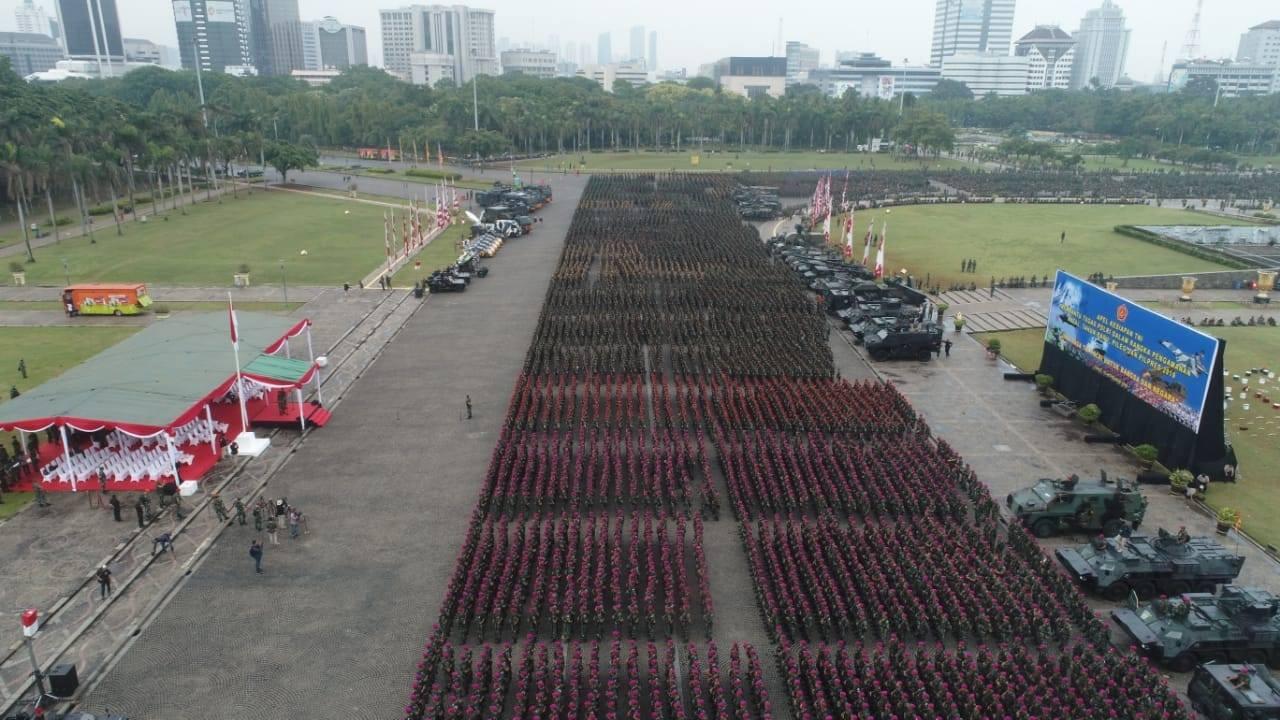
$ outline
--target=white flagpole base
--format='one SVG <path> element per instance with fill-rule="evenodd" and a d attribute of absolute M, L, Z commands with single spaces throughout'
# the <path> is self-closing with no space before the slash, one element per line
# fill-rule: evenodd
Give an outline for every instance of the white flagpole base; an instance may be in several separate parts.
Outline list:
<path fill-rule="evenodd" d="M 259 438 L 252 432 L 245 431 L 239 434 L 235 439 L 238 449 L 238 454 L 253 457 L 258 457 L 270 447 L 271 443 L 270 439 L 266 437 Z"/>

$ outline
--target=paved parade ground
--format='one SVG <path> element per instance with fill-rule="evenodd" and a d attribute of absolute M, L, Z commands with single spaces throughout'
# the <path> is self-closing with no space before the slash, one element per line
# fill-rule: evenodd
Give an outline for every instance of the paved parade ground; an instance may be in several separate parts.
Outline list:
<path fill-rule="evenodd" d="M 250 528 L 231 527 L 173 598 L 83 702 L 85 709 L 124 712 L 135 718 L 244 718 L 248 717 L 389 718 L 398 714 L 463 536 L 506 405 L 583 182 L 569 177 L 555 185 L 556 196 L 533 235 L 515 241 L 490 263 L 491 274 L 463 294 L 432 296 L 352 388 L 327 427 L 310 437 L 263 491 L 308 509 L 312 534 L 295 541 L 282 532 L 279 546 L 266 546 L 263 576 L 255 576 L 247 547 L 255 535 Z M 475 407 L 475 420 L 462 420 L 467 394 Z"/>

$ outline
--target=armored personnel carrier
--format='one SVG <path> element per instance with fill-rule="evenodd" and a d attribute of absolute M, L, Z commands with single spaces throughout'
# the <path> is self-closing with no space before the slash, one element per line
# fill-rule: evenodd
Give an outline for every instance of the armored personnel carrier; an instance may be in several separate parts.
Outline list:
<path fill-rule="evenodd" d="M 1210 720 L 1280 720 L 1280 682 L 1263 666 L 1247 664 L 1211 664 L 1197 666 L 1188 688 L 1188 696 L 1194 709 Z"/>
<path fill-rule="evenodd" d="M 1197 663 L 1212 660 L 1229 660 L 1235 662 L 1264 663 L 1273 668 L 1280 667 L 1280 599 L 1261 589 L 1227 585 L 1218 596 L 1205 593 L 1189 593 L 1170 599 L 1160 599 L 1113 611 L 1112 617 L 1137 644 L 1142 652 L 1176 672 L 1189 672 Z"/>
<path fill-rule="evenodd" d="M 1109 537 L 1116 536 L 1125 522 L 1136 530 L 1145 516 L 1147 501 L 1135 487 L 1122 480 L 1111 483 L 1104 474 L 1099 481 L 1082 481 L 1074 475 L 1066 479 L 1041 479 L 1033 486 L 1015 491 L 1007 496 L 1006 503 L 1015 517 L 1040 538 L 1051 537 L 1066 529 L 1100 532 Z"/>
<path fill-rule="evenodd" d="M 913 329 L 883 329 L 864 335 L 864 343 L 871 358 L 879 362 L 893 358 L 907 358 L 928 361 L 932 354 L 940 350 L 942 343 L 942 331 L 940 326 L 929 324 Z"/>
<path fill-rule="evenodd" d="M 1057 559 L 1085 589 L 1115 601 L 1124 600 L 1132 590 L 1142 600 L 1161 594 L 1173 596 L 1189 592 L 1213 593 L 1217 584 L 1231 583 L 1238 575 L 1245 559 L 1229 551 L 1212 538 L 1174 535 L 1160 528 L 1156 537 L 1135 535 L 1127 539 L 1121 536 L 1107 538 L 1100 536 L 1079 548 L 1059 548 L 1056 552 Z"/>

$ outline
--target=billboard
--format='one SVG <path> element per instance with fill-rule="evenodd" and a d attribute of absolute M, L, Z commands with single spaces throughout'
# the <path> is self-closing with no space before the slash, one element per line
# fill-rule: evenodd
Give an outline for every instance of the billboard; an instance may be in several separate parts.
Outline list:
<path fill-rule="evenodd" d="M 181 23 L 188 23 L 193 21 L 192 9 L 189 0 L 174 0 L 173 5 L 173 9 L 176 22 Z"/>
<path fill-rule="evenodd" d="M 881 75 L 879 78 L 878 93 L 878 97 L 883 100 L 890 100 L 894 98 L 896 90 L 896 77 L 891 75 Z"/>
<path fill-rule="evenodd" d="M 1208 393 L 1211 372 L 1218 349 L 1218 340 L 1191 327 L 1165 317 L 1059 269 L 1056 277 L 1044 341 L 1081 361 L 1091 369 L 1125 388 L 1129 393 L 1192 430 L 1198 432 Z"/>
<path fill-rule="evenodd" d="M 210 0 L 206 5 L 207 21 L 210 23 L 236 23 L 236 18 L 235 4 L 234 0 Z"/>

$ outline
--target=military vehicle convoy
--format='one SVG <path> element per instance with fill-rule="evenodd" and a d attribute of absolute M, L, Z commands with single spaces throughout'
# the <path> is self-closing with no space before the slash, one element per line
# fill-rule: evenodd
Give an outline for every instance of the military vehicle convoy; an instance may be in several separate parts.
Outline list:
<path fill-rule="evenodd" d="M 1107 537 L 1100 536 L 1077 548 L 1061 548 L 1056 551 L 1056 558 L 1086 590 L 1116 601 L 1126 599 L 1132 590 L 1140 599 L 1148 599 L 1161 594 L 1173 596 L 1189 592 L 1212 593 L 1218 584 L 1226 584 L 1235 580 L 1242 568 L 1244 557 L 1233 553 L 1211 538 L 1175 535 L 1160 528 L 1156 537 L 1142 535 Z"/>
<path fill-rule="evenodd" d="M 1109 481 L 1104 474 L 1099 481 L 1083 481 L 1074 475 L 1066 479 L 1041 479 L 1033 486 L 1012 492 L 1006 498 L 1006 504 L 1016 518 L 1038 538 L 1047 538 L 1066 530 L 1101 532 L 1108 537 L 1114 537 L 1126 523 L 1132 528 L 1137 529 L 1145 516 L 1147 501 L 1135 487 L 1123 480 Z"/>
<path fill-rule="evenodd" d="M 1263 666 L 1248 664 L 1220 664 L 1212 663 L 1198 666 L 1188 686 L 1188 696 L 1194 709 L 1209 720 L 1280 720 L 1280 682 Z"/>
<path fill-rule="evenodd" d="M 1113 611 L 1112 618 L 1135 642 L 1142 652 L 1175 672 L 1188 672 L 1198 663 L 1210 660 L 1255 663 L 1264 663 L 1273 668 L 1280 667 L 1280 599 L 1265 590 L 1228 585 L 1216 596 L 1206 593 L 1190 593 L 1169 599 L 1160 599 Z"/>
<path fill-rule="evenodd" d="M 731 197 L 743 219 L 750 220 L 762 220 L 775 219 L 783 216 L 782 207 L 777 188 L 761 186 L 740 186 L 732 192 Z"/>

